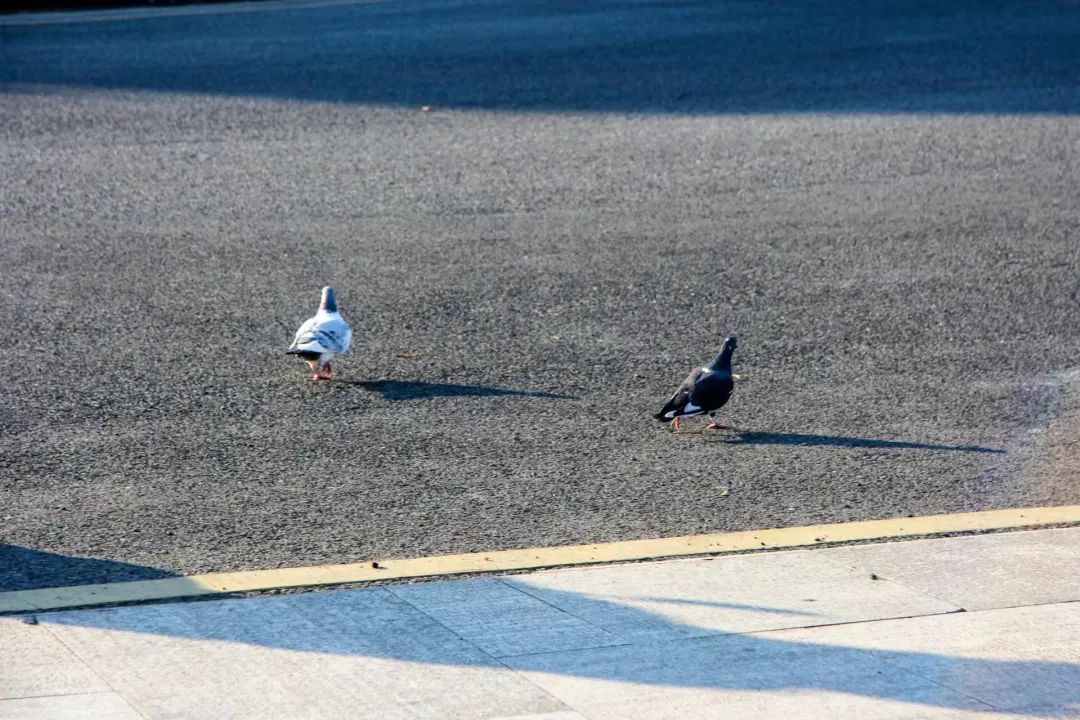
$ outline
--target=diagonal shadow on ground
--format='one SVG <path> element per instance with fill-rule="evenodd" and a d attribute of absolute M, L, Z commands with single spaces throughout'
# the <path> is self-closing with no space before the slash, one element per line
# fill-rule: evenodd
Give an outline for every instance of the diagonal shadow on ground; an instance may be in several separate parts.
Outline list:
<path fill-rule="evenodd" d="M 944 709 L 975 709 L 991 713 L 998 710 L 974 698 L 990 687 L 1014 688 L 1026 697 L 1052 697 L 1065 708 L 1080 702 L 1080 665 L 1064 662 L 986 658 L 890 648 L 818 643 L 688 624 L 633 605 L 583 593 L 532 585 L 524 578 L 462 580 L 435 587 L 435 604 L 416 598 L 416 586 L 369 588 L 193 603 L 178 613 L 163 605 L 69 612 L 39 616 L 41 623 L 116 631 L 116 638 L 138 633 L 200 641 L 224 641 L 276 649 L 460 667 L 493 667 L 644 685 L 749 691 L 818 691 L 847 693 Z M 771 623 L 773 629 L 791 629 L 833 623 L 826 618 Z M 789 614 L 787 609 L 742 605 L 733 611 Z M 1039 707 L 1027 710 L 1034 716 L 1055 714 L 1055 708 Z M 544 646 L 553 637 L 565 643 L 556 650 Z M 637 637 L 619 635 L 624 628 L 632 628 Z M 663 653 L 664 662 L 643 661 Z M 537 623 L 555 630 L 539 632 Z M 493 645 L 514 650 L 492 651 Z"/>
<path fill-rule="evenodd" d="M 9 544 L 0 544 L 0 591 L 14 591 L 63 586 L 73 577 L 78 579 L 78 584 L 89 584 L 157 579 L 176 576 L 173 572 L 155 568 L 112 560 L 70 556 Z"/>

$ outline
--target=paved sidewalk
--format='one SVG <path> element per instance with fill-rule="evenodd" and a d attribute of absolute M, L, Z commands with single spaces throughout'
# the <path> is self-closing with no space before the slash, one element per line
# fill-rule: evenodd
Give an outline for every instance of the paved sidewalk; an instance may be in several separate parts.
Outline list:
<path fill-rule="evenodd" d="M 510 576 L 235 599 L 40 614 L 33 625 L 18 617 L 0 618 L 0 719 L 27 718 L 488 718 L 544 720 L 627 718 L 1015 718 L 1080 717 L 1080 527 L 746 555 L 593 567 Z"/>

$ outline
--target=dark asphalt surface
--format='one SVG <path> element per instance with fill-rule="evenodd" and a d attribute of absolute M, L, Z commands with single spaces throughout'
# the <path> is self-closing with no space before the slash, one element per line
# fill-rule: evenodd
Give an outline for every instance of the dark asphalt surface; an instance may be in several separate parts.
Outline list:
<path fill-rule="evenodd" d="M 714 531 L 1080 501 L 1076 448 L 1080 423 L 1080 4 L 1037 1 L 1022 3 L 692 2 L 403 2 L 121 11 L 108 16 L 0 18 L 0 326 L 0 542 L 0 589 Z M 723 414 L 743 435 L 671 434 L 650 416 L 694 364 L 709 360 L 729 331 L 741 335 L 735 371 L 746 375 Z M 355 339 L 332 384 L 314 384 L 303 365 L 282 353 L 326 284 L 334 285 Z"/>

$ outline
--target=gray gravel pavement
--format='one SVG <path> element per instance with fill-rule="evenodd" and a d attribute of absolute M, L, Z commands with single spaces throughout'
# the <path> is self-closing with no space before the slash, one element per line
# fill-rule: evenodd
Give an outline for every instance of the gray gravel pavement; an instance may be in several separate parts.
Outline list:
<path fill-rule="evenodd" d="M 54 22 L 42 15 L 0 19 L 0 323 L 8 340 L 0 349 L 0 541 L 8 544 L 0 589 L 201 572 L 643 537 L 1013 506 L 1080 502 L 1074 447 L 1080 432 L 1080 5 L 1046 2 L 1005 5 L 914 3 L 610 3 L 396 2 L 162 12 L 161 17 Z M 735 369 L 746 376 L 722 416 L 746 431 L 740 436 L 673 435 L 650 417 L 692 365 L 708 360 L 728 331 L 741 334 Z M 283 353 L 296 327 L 316 306 L 321 285 L 332 284 L 354 329 L 354 350 L 335 366 L 340 381 L 315 385 L 303 365 Z M 50 554 L 97 558 L 52 563 Z"/>

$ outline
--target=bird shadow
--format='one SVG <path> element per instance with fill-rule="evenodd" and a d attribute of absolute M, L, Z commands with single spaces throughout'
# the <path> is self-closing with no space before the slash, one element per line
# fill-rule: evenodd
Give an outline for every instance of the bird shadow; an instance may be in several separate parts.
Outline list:
<path fill-rule="evenodd" d="M 440 397 L 485 397 L 508 396 L 545 398 L 554 399 L 578 399 L 573 396 L 549 392 L 521 390 L 488 386 L 416 381 L 386 380 L 369 381 L 357 380 L 339 380 L 338 383 L 354 386 L 370 392 L 377 392 L 386 400 L 410 400 Z"/>
<path fill-rule="evenodd" d="M 722 438 L 718 441 L 729 444 L 764 445 L 786 445 L 861 448 L 866 449 L 907 449 L 968 452 L 1003 454 L 1008 452 L 1004 449 L 972 445 L 957 445 L 926 443 L 910 441 L 828 435 L 750 431 L 736 431 L 735 434 Z"/>

